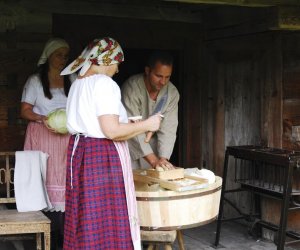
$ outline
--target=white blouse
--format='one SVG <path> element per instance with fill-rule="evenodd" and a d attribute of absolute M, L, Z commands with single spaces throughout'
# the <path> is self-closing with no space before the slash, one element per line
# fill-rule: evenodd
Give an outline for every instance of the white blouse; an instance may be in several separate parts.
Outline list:
<path fill-rule="evenodd" d="M 127 123 L 128 121 L 126 111 L 121 102 L 121 95 L 119 86 L 109 76 L 98 74 L 79 79 L 77 79 L 72 85 L 68 97 L 66 110 L 67 112 L 67 127 L 70 133 L 73 134 L 80 133 L 90 137 L 99 138 L 106 138 L 102 131 L 99 124 L 98 117 L 102 115 L 110 114 L 119 115 L 119 122 Z"/>
<path fill-rule="evenodd" d="M 48 99 L 44 94 L 42 85 L 39 77 L 37 74 L 33 74 L 35 75 L 30 76 L 26 82 L 24 86 L 22 95 L 21 102 L 25 102 L 30 104 L 33 105 L 33 112 L 34 112 L 40 115 L 46 115 L 50 112 L 56 109 L 61 108 L 65 108 L 66 106 L 67 98 L 64 92 L 64 88 L 50 88 L 50 91 L 52 95 L 52 99 Z"/>

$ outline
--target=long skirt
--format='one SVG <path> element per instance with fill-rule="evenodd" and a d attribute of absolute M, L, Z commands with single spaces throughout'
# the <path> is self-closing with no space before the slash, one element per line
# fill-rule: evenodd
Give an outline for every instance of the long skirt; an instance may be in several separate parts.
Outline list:
<path fill-rule="evenodd" d="M 36 150 L 44 152 L 49 154 L 47 165 L 46 186 L 48 195 L 51 203 L 53 207 L 53 211 L 59 211 L 64 212 L 65 208 L 65 193 L 66 173 L 66 169 L 67 151 L 69 140 L 70 134 L 64 135 L 54 133 L 48 130 L 43 123 L 30 122 L 27 127 L 24 146 L 24 150 Z"/>
<path fill-rule="evenodd" d="M 128 250 L 133 249 L 133 246 L 131 238 L 129 221 L 127 209 L 125 189 L 121 164 L 119 156 L 113 141 L 106 139 L 100 139 L 81 136 L 75 148 L 73 157 L 71 157 L 74 144 L 75 136 L 71 136 L 68 150 L 67 169 L 66 196 L 65 226 L 64 243 L 64 250 L 102 250 L 100 249 L 115 250 L 124 249 Z"/>

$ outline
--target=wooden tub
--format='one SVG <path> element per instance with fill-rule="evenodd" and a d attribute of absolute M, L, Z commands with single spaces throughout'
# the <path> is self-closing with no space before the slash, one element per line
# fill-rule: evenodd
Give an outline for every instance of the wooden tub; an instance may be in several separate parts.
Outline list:
<path fill-rule="evenodd" d="M 150 231 L 155 230 L 172 230 L 196 227 L 210 223 L 216 219 L 219 211 L 220 196 L 221 192 L 222 178 L 216 176 L 216 180 L 215 183 L 211 184 L 206 188 L 191 191 L 179 192 L 166 190 L 150 191 L 149 190 L 145 191 L 144 187 L 140 183 L 136 183 L 136 193 L 139 217 L 140 221 L 141 229 Z"/>

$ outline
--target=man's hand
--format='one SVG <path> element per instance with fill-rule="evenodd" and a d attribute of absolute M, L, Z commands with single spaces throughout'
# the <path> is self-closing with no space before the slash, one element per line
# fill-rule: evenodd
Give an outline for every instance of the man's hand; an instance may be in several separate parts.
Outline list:
<path fill-rule="evenodd" d="M 152 167 L 152 168 L 156 169 L 157 167 L 162 168 L 165 170 L 173 169 L 175 168 L 166 158 L 160 157 L 160 158 L 158 157 L 153 153 L 144 157 L 144 158 Z"/>
<path fill-rule="evenodd" d="M 168 161 L 168 160 L 164 158 L 160 158 L 156 163 L 154 168 L 156 169 L 156 168 L 160 167 L 164 169 L 164 170 L 168 170 L 176 168 Z"/>

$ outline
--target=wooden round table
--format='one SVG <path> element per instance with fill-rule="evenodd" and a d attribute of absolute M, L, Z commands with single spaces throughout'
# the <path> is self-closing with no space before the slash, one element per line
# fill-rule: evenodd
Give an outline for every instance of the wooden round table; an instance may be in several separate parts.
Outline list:
<path fill-rule="evenodd" d="M 209 184 L 208 187 L 189 191 L 179 192 L 167 190 L 162 190 L 157 184 L 154 188 L 145 183 L 135 182 L 136 195 L 137 201 L 139 218 L 142 231 L 177 231 L 177 235 L 180 249 L 184 249 L 184 245 L 182 240 L 182 236 L 180 230 L 205 225 L 214 221 L 217 217 L 219 209 L 222 181 L 221 177 L 216 176 L 216 180 L 213 184 Z M 154 233 L 153 235 L 158 235 Z"/>

